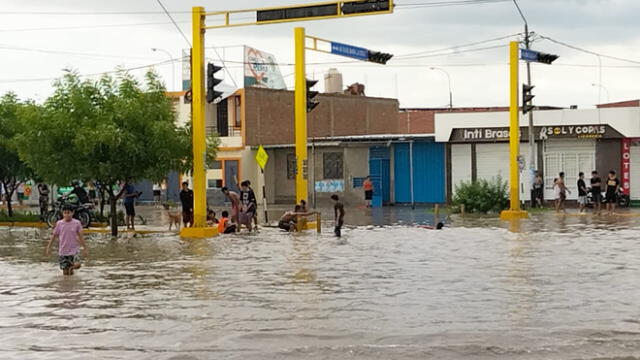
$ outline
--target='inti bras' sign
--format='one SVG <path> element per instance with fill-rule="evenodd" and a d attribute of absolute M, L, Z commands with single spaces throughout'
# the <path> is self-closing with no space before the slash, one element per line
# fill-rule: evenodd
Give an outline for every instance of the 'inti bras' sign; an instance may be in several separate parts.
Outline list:
<path fill-rule="evenodd" d="M 535 140 L 543 140 L 567 138 L 582 139 L 610 139 L 623 138 L 622 134 L 608 125 L 564 125 L 560 126 L 538 126 L 534 127 Z M 453 129 L 450 138 L 450 142 L 455 143 L 484 142 L 508 142 L 510 131 L 508 127 L 494 127 L 490 128 L 461 128 Z M 520 127 L 520 137 L 521 141 L 528 141 L 528 127 Z"/>

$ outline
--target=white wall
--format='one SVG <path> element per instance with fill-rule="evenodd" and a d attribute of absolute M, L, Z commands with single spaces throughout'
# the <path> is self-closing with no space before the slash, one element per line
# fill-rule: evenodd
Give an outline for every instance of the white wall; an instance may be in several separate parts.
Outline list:
<path fill-rule="evenodd" d="M 608 124 L 623 135 L 627 137 L 640 137 L 640 107 L 626 107 L 624 108 L 588 109 L 580 110 L 546 110 L 534 112 L 534 126 L 554 125 Z M 504 127 L 509 126 L 509 112 L 470 112 L 468 113 L 436 113 L 435 118 L 435 141 L 440 142 L 448 142 L 454 128 L 463 128 Z M 528 116 L 520 115 L 520 126 L 528 126 Z"/>

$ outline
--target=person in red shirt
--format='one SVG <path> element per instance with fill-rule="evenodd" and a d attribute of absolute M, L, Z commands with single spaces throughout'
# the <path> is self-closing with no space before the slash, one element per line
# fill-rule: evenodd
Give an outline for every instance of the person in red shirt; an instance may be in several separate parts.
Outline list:
<path fill-rule="evenodd" d="M 371 207 L 371 203 L 373 192 L 373 184 L 370 177 L 368 175 L 363 182 L 363 186 L 365 197 L 365 203 L 366 207 Z"/>

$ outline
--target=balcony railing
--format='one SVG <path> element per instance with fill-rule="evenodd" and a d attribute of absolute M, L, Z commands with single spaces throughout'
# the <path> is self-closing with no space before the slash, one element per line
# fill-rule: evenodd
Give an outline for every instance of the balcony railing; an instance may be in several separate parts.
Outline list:
<path fill-rule="evenodd" d="M 218 128 L 217 126 L 207 126 L 206 129 L 207 135 L 216 133 L 221 137 L 233 137 L 242 136 L 240 127 L 230 126 L 222 128 Z"/>

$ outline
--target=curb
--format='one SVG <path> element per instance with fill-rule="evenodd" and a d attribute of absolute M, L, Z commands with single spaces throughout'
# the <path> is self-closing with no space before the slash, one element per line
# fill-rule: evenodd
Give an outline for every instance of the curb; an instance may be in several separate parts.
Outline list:
<path fill-rule="evenodd" d="M 48 226 L 46 223 L 42 222 L 0 222 L 0 226 L 17 227 L 28 227 L 43 228 L 47 228 Z"/>

